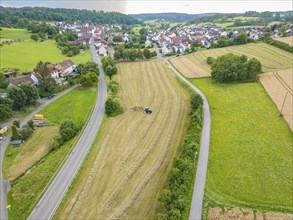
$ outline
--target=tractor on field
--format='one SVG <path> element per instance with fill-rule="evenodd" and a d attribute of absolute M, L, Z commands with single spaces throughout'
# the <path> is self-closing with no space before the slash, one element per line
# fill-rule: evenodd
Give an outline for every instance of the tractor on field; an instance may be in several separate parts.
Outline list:
<path fill-rule="evenodd" d="M 145 107 L 144 109 L 144 113 L 149 114 L 153 113 L 152 112 L 152 111 L 149 107 Z"/>

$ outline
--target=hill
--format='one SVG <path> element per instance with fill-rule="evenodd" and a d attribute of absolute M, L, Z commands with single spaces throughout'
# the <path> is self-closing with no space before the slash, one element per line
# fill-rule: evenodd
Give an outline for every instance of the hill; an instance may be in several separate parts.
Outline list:
<path fill-rule="evenodd" d="M 27 24 L 32 21 L 48 21 L 46 22 L 59 21 L 78 22 L 87 23 L 85 22 L 96 24 L 124 24 L 129 25 L 141 23 L 139 21 L 131 16 L 116 12 L 110 12 L 96 11 L 73 9 L 53 8 L 37 7 L 28 7 L 16 8 L 6 7 L 0 6 L 0 15 L 1 19 L 0 23 L 0 27 L 19 27 L 21 28 L 26 27 Z"/>
<path fill-rule="evenodd" d="M 136 19 L 139 19 L 145 21 L 149 20 L 164 19 L 165 21 L 176 22 L 183 22 L 188 21 L 192 19 L 209 16 L 215 15 L 217 13 L 211 13 L 195 14 L 177 13 L 144 13 L 142 14 L 132 14 L 131 16 Z"/>

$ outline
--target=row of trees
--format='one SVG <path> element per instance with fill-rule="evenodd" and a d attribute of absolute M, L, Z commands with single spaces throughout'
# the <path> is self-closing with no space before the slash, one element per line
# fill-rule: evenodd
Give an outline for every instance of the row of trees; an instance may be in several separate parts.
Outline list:
<path fill-rule="evenodd" d="M 190 203 L 191 205 L 191 196 L 193 189 L 193 182 L 195 174 L 197 157 L 199 145 L 201 137 L 200 138 L 203 117 L 202 110 L 203 101 L 200 95 L 196 94 L 193 94 L 190 101 L 191 108 L 190 121 L 188 129 L 184 139 L 180 154 L 174 159 L 172 167 L 168 175 L 167 182 L 165 188 L 160 192 L 159 200 L 162 204 L 164 208 L 163 212 L 158 214 L 158 219 L 163 220 L 175 220 L 186 219 L 188 218 Z"/>
<path fill-rule="evenodd" d="M 135 61 L 136 59 L 140 60 L 141 59 L 149 59 L 158 55 L 156 53 L 155 51 L 151 52 L 150 49 L 146 48 L 142 50 L 140 49 L 125 49 L 124 46 L 119 46 L 115 48 L 114 60 L 124 60 Z"/>
<path fill-rule="evenodd" d="M 98 83 L 99 70 L 98 65 L 94 62 L 88 62 L 84 64 L 80 64 L 77 66 L 77 70 L 79 74 L 79 75 L 75 81 L 76 82 L 81 84 L 81 86 L 86 87 L 90 87 L 96 85 L 97 81 Z"/>
<path fill-rule="evenodd" d="M 227 47 L 225 46 L 239 45 L 248 43 L 253 42 L 253 40 L 247 36 L 244 32 L 241 32 L 241 33 L 237 35 L 225 36 L 219 36 L 217 42 L 217 43 L 212 42 L 211 47 L 212 48 Z"/>
<path fill-rule="evenodd" d="M 257 79 L 257 75 L 262 72 L 261 71 L 261 64 L 257 59 L 253 58 L 249 60 L 248 60 L 247 56 L 243 55 L 240 56 L 230 53 L 219 57 L 217 57 L 214 61 L 211 57 L 207 58 L 207 62 L 212 65 L 211 66 L 211 71 L 212 69 L 211 76 L 212 80 L 216 81 L 217 82 L 235 82 L 254 81 Z"/>
<path fill-rule="evenodd" d="M 105 73 L 110 79 L 111 81 L 112 79 L 112 77 L 117 74 L 117 68 L 113 59 L 109 57 L 104 57 L 102 60 L 102 67 Z"/>
<path fill-rule="evenodd" d="M 32 33 L 33 33 L 31 36 L 30 35 L 31 39 L 36 41 L 40 39 L 42 39 L 44 40 L 48 38 L 49 39 L 53 39 L 58 33 L 58 28 L 52 26 L 44 23 L 42 24 L 37 24 L 31 23 L 27 25 L 27 30 Z"/>
<path fill-rule="evenodd" d="M 292 53 L 293 53 L 293 47 L 291 46 L 288 45 L 290 44 L 286 44 L 286 43 L 271 39 L 271 38 L 268 37 L 264 39 L 264 42 L 277 47 L 284 50 L 289 52 Z"/>

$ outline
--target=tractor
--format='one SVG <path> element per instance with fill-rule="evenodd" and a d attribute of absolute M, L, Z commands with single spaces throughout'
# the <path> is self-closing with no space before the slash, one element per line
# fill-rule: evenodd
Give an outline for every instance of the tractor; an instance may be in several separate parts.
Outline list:
<path fill-rule="evenodd" d="M 144 113 L 149 114 L 153 113 L 152 112 L 152 111 L 149 107 L 145 107 L 144 109 Z"/>

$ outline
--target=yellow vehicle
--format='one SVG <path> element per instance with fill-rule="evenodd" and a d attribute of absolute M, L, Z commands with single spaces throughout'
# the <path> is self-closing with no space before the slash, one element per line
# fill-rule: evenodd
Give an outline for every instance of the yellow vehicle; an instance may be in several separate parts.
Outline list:
<path fill-rule="evenodd" d="M 40 114 L 36 114 L 34 117 L 34 120 L 44 120 L 44 116 Z"/>

